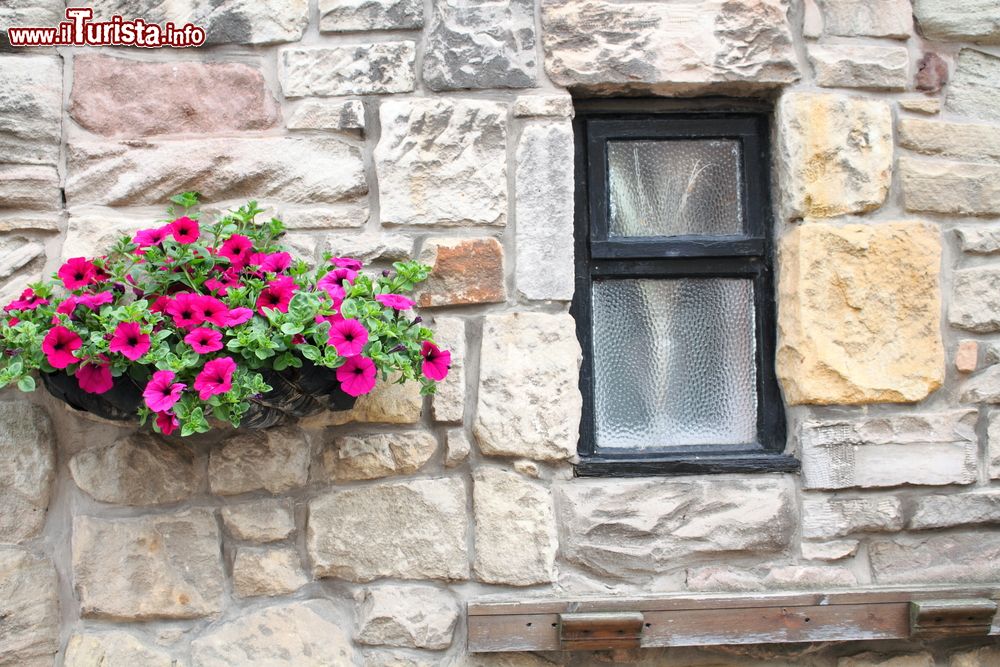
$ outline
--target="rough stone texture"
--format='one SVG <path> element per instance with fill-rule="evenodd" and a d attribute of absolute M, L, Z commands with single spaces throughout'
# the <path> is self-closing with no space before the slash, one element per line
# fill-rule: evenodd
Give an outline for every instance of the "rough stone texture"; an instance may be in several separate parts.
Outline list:
<path fill-rule="evenodd" d="M 358 95 L 409 92 L 415 88 L 415 43 L 411 41 L 401 41 L 370 44 L 326 47 L 290 48 L 283 51 L 279 60 L 281 84 L 285 97 Z"/>
<path fill-rule="evenodd" d="M 424 22 L 423 13 L 423 3 L 419 0 L 319 0 L 320 32 L 343 32 L 377 30 L 414 29 L 422 27 Z"/>
<path fill-rule="evenodd" d="M 305 100 L 297 106 L 285 125 L 290 129 L 312 129 L 346 131 L 354 130 L 363 131 L 365 126 L 364 105 L 360 100 L 351 100 L 340 102 L 334 102 L 322 100 Z"/>
<path fill-rule="evenodd" d="M 458 605 L 450 593 L 432 587 L 413 585 L 409 586 L 387 585 L 366 589 L 364 600 L 359 609 L 358 630 L 355 639 L 361 644 L 436 649 L 445 649 L 451 645 L 453 633 L 458 620 Z"/>
<path fill-rule="evenodd" d="M 788 3 L 783 0 L 703 0 L 685 3 L 635 2 L 624 4 L 607 0 L 542 0 L 541 9 L 545 66 L 550 79 L 558 86 L 605 91 L 626 89 L 675 94 L 687 94 L 713 90 L 730 92 L 765 89 L 793 82 L 799 77 L 788 18 Z"/>
<path fill-rule="evenodd" d="M 987 267 L 954 270 L 954 279 L 948 314 L 950 324 L 955 327 L 981 333 L 1000 331 L 1000 296 L 994 292 L 1000 285 L 1000 270 Z"/>
<path fill-rule="evenodd" d="M 888 532 L 901 530 L 903 526 L 902 504 L 899 498 L 866 496 L 851 498 L 823 498 L 805 497 L 802 502 L 802 514 L 803 536 L 807 538 L 830 538 L 844 536 L 859 532 Z"/>
<path fill-rule="evenodd" d="M 195 618 L 221 612 L 223 605 L 223 569 L 220 554 L 220 538 L 216 520 L 212 513 L 202 509 L 192 509 L 179 513 L 133 518 L 108 519 L 86 516 L 74 517 L 72 542 L 73 579 L 80 602 L 81 616 L 133 620 L 164 618 Z"/>
<path fill-rule="evenodd" d="M 851 571 L 841 567 L 808 565 L 766 567 L 749 570 L 726 566 L 710 566 L 687 569 L 686 582 L 688 590 L 712 592 L 748 592 L 774 590 L 819 589 L 857 586 L 857 580 Z"/>
<path fill-rule="evenodd" d="M 128 632 L 119 631 L 100 633 L 74 634 L 70 639 L 66 649 L 64 667 L 110 667 L 132 665 L 147 667 L 174 667 L 175 662 L 167 651 L 149 646 Z"/>
<path fill-rule="evenodd" d="M 436 345 L 451 352 L 451 365 L 448 376 L 443 381 L 438 383 L 432 404 L 432 410 L 435 421 L 444 422 L 459 422 L 463 420 L 465 408 L 466 382 L 465 362 L 466 354 L 466 328 L 464 319 L 452 317 L 436 317 L 433 325 Z"/>
<path fill-rule="evenodd" d="M 967 380 L 962 387 L 961 401 L 965 403 L 977 403 L 981 402 L 993 404 L 1000 403 L 1000 366 L 993 365 Z"/>
<path fill-rule="evenodd" d="M 909 80 L 909 56 L 906 47 L 843 45 L 812 45 L 809 49 L 809 57 L 815 73 L 817 83 L 824 87 L 838 87 L 892 90 L 902 90 L 907 87 Z"/>
<path fill-rule="evenodd" d="M 361 234 L 335 234 L 327 235 L 322 244 L 322 249 L 330 252 L 335 256 L 348 256 L 359 260 L 365 263 L 374 262 L 385 262 L 404 261 L 412 258 L 413 240 L 409 237 L 393 234 L 377 233 L 365 233 Z"/>
<path fill-rule="evenodd" d="M 249 613 L 235 620 L 212 627 L 191 643 L 192 667 L 238 667 L 246 665 L 294 665 L 298 667 L 323 667 L 354 664 L 354 652 L 347 635 L 341 628 L 343 623 L 334 604 L 325 600 L 311 600 L 268 607 Z"/>
<path fill-rule="evenodd" d="M 606 576 L 635 580 L 679 566 L 685 557 L 708 553 L 714 556 L 779 552 L 787 547 L 793 531 L 794 511 L 790 485 L 785 479 L 764 476 L 744 479 L 720 477 L 711 478 L 653 478 L 641 480 L 617 479 L 613 485 L 601 480 L 579 480 L 555 485 L 561 540 L 561 555 L 571 562 Z"/>
<path fill-rule="evenodd" d="M 988 445 L 989 477 L 992 479 L 1000 479 L 1000 411 L 990 413 L 988 425 Z"/>
<path fill-rule="evenodd" d="M 298 551 L 293 547 L 253 548 L 244 547 L 237 549 L 233 565 L 233 590 L 237 597 L 272 596 L 290 594 L 302 587 L 309 581 L 301 569 Z"/>
<path fill-rule="evenodd" d="M 992 254 L 1000 252 L 1000 226 L 956 227 L 955 232 L 959 239 L 963 252 L 975 254 Z"/>
<path fill-rule="evenodd" d="M 893 149 L 891 108 L 887 102 L 828 93 L 801 93 L 786 93 L 778 104 L 778 172 L 783 194 L 784 218 L 832 217 L 849 213 L 862 213 L 879 208 L 885 201 L 891 182 Z"/>
<path fill-rule="evenodd" d="M 805 422 L 800 435 L 803 486 L 807 488 L 886 487 L 907 484 L 929 485 L 970 484 L 976 480 L 977 439 L 975 434 L 976 412 L 972 410 L 955 410 L 948 412 L 921 414 L 901 414 L 819 422 Z"/>
<path fill-rule="evenodd" d="M 859 540 L 834 540 L 820 543 L 803 542 L 801 545 L 801 554 L 804 559 L 830 561 L 839 560 L 854 555 L 857 551 L 859 544 Z"/>
<path fill-rule="evenodd" d="M 344 201 L 318 208 L 297 206 L 281 206 L 279 215 L 288 229 L 295 230 L 341 228 L 354 228 L 363 227 L 368 220 L 370 212 L 366 198 L 359 200 Z M 314 254 L 316 238 L 288 235 L 283 240 L 290 244 L 296 239 L 304 247 L 313 247 L 310 251 L 300 250 L 305 254 Z"/>
<path fill-rule="evenodd" d="M 996 125 L 946 122 L 913 118 L 901 118 L 898 124 L 898 140 L 900 146 L 921 153 L 977 161 L 1000 161 L 1000 130 Z"/>
<path fill-rule="evenodd" d="M 574 163 L 574 146 L 572 125 L 568 122 L 527 123 L 521 133 L 516 152 L 516 201 L 515 205 L 517 264 L 516 279 L 518 291 L 528 299 L 571 300 L 574 292 L 574 245 L 573 240 L 574 220 L 574 172 L 565 166 Z"/>
<path fill-rule="evenodd" d="M 964 0 L 959 3 L 952 3 L 945 0 L 913 0 L 913 10 L 920 32 L 925 38 L 936 41 L 953 42 L 969 41 L 984 44 L 1000 44 L 1000 6 L 993 0 Z"/>
<path fill-rule="evenodd" d="M 83 55 L 74 59 L 74 80 L 69 112 L 72 118 L 85 129 L 106 136 L 140 136 L 182 133 L 201 133 L 267 129 L 275 125 L 279 117 L 278 105 L 268 90 L 260 70 L 241 63 L 207 63 L 189 62 L 147 63 L 117 58 Z M 149 94 L 150 90 L 160 91 L 154 95 Z"/>
<path fill-rule="evenodd" d="M 9 49 L 14 50 L 9 44 L 7 36 L 7 26 L 53 26 L 64 19 L 64 0 L 7 0 L 0 8 L 0 52 Z"/>
<path fill-rule="evenodd" d="M 928 653 L 916 653 L 900 655 L 882 655 L 871 652 L 865 652 L 837 660 L 837 667 L 934 667 L 935 663 L 932 655 Z"/>
<path fill-rule="evenodd" d="M 222 507 L 221 514 L 225 527 L 234 538 L 256 542 L 270 542 L 287 538 L 295 529 L 295 524 L 291 501 L 286 499 L 263 499 L 236 505 Z"/>
<path fill-rule="evenodd" d="M 370 423 L 411 424 L 419 421 L 422 413 L 423 399 L 419 394 L 420 388 L 419 383 L 409 382 L 403 384 L 393 383 L 394 377 L 387 381 L 379 380 L 372 392 L 359 397 L 352 410 L 331 412 L 327 411 L 301 421 L 301 425 L 307 428 L 328 425 L 341 425 L 351 423 Z"/>
<path fill-rule="evenodd" d="M 916 97 L 899 99 L 897 103 L 901 109 L 924 114 L 936 114 L 940 112 L 941 108 L 941 98 L 921 96 Z"/>
<path fill-rule="evenodd" d="M 51 165 L 14 165 L 0 164 L 0 209 L 33 209 L 38 210 L 57 209 L 61 202 L 60 179 L 56 167 Z"/>
<path fill-rule="evenodd" d="M 903 39 L 908 38 L 913 30 L 912 11 L 909 0 L 820 0 L 825 33 L 832 35 L 851 37 L 883 37 Z"/>
<path fill-rule="evenodd" d="M 382 223 L 412 225 L 440 224 L 447 225 L 465 225 L 472 224 L 503 225 L 506 221 L 507 201 L 506 168 L 506 107 L 492 100 L 448 99 L 405 100 L 384 102 L 380 107 L 381 136 L 375 151 L 375 164 L 378 177 Z"/>
<path fill-rule="evenodd" d="M 168 443 L 153 435 L 139 432 L 131 434 L 108 445 L 85 449 L 70 459 L 69 468 L 78 487 L 100 502 L 130 505 L 151 505 L 177 502 L 190 497 L 200 489 L 204 479 L 203 469 L 196 465 L 193 451 L 187 444 L 174 442 Z"/>
<path fill-rule="evenodd" d="M 902 536 L 869 544 L 869 557 L 875 583 L 882 585 L 918 583 L 941 585 L 952 583 L 996 582 L 1000 574 L 1000 533 L 983 531 L 972 533 L 955 533 L 908 537 Z"/>
<path fill-rule="evenodd" d="M 915 88 L 928 94 L 938 93 L 946 85 L 949 79 L 949 69 L 948 62 L 934 52 L 925 52 L 917 63 L 917 72 L 914 78 Z"/>
<path fill-rule="evenodd" d="M 949 667 L 989 667 L 992 665 L 1000 664 L 1000 647 L 991 646 L 980 648 L 966 652 L 954 654 L 950 657 Z"/>
<path fill-rule="evenodd" d="M 431 274 L 414 295 L 420 307 L 429 307 L 502 302 L 507 298 L 504 277 L 504 251 L 499 241 L 492 237 L 477 238 L 431 238 L 426 241 L 419 261 L 431 267 Z"/>
<path fill-rule="evenodd" d="M 978 342 L 974 340 L 962 340 L 957 347 L 954 361 L 956 370 L 962 373 L 969 373 L 975 371 L 978 363 Z"/>
<path fill-rule="evenodd" d="M 508 456 L 544 460 L 568 459 L 575 454 L 582 406 L 578 383 L 578 372 L 581 354 L 573 320 L 568 314 L 520 313 L 490 314 L 484 319 L 480 357 L 480 383 L 474 433 L 481 452 L 489 456 Z"/>
<path fill-rule="evenodd" d="M 60 648 L 59 627 L 59 604 L 57 574 L 53 564 L 48 559 L 17 547 L 0 546 L 0 617 L 3 621 L 0 625 L 0 663 L 7 665 L 33 665 L 53 664 L 54 655 Z"/>
<path fill-rule="evenodd" d="M 437 440 L 430 432 L 375 433 L 335 438 L 332 446 L 323 451 L 324 467 L 328 476 L 339 481 L 374 479 L 394 475 L 411 474 L 423 467 L 437 450 Z"/>
<path fill-rule="evenodd" d="M 459 0 L 434 0 L 432 17 L 428 31 L 422 77 L 427 86 L 435 91 L 465 89 L 504 88 L 527 88 L 536 86 L 534 1 L 530 0 L 514 0 L 466 2 Z"/>
<path fill-rule="evenodd" d="M 950 214 L 990 216 L 1000 214 L 1000 166 L 958 162 L 921 160 L 904 157 L 898 160 L 904 207 L 911 211 L 924 211 Z"/>
<path fill-rule="evenodd" d="M 1000 491 L 983 490 L 972 493 L 948 495 L 921 496 L 915 500 L 913 513 L 907 525 L 912 529 L 942 528 L 962 525 L 989 524 L 1000 523 Z"/>
<path fill-rule="evenodd" d="M 209 480 L 212 493 L 219 495 L 233 495 L 252 491 L 265 490 L 277 494 L 305 485 L 307 481 L 311 454 L 308 442 L 301 430 L 291 427 L 261 431 L 251 431 L 239 434 L 211 451 L 209 463 Z"/>
<path fill-rule="evenodd" d="M 1000 121 L 1000 57 L 972 49 L 961 49 L 954 75 L 948 87 L 946 99 L 946 108 L 950 111 L 963 115 L 996 121 Z"/>
<path fill-rule="evenodd" d="M 148 23 L 164 23 L 169 20 L 180 26 L 190 22 L 206 30 L 206 45 L 231 43 L 242 44 L 269 44 L 296 41 L 302 37 L 308 24 L 308 0 L 234 0 L 223 3 L 188 0 L 166 3 L 161 0 L 69 0 L 68 6 L 88 6 L 94 8 L 94 20 L 108 20 L 116 14 L 128 19 L 140 17 Z"/>
<path fill-rule="evenodd" d="M 68 153 L 66 195 L 68 204 L 145 205 L 161 206 L 177 193 L 196 189 L 206 201 L 253 198 L 308 204 L 331 203 L 360 196 L 368 191 L 359 149 L 334 139 L 316 138 L 260 137 L 256 138 L 197 139 L 158 143 L 109 141 L 71 144 Z"/>
<path fill-rule="evenodd" d="M 523 586 L 546 583 L 556 580 L 555 559 L 558 543 L 551 494 L 549 490 L 513 472 L 490 468 L 479 468 L 473 474 L 473 495 L 475 522 L 475 553 L 474 574 L 477 579 L 487 583 Z"/>
<path fill-rule="evenodd" d="M 471 452 L 471 444 L 464 430 L 462 429 L 452 429 L 447 432 L 447 444 L 444 463 L 448 467 L 454 467 L 459 465 L 465 461 L 469 456 Z"/>
<path fill-rule="evenodd" d="M 60 59 L 48 56 L 18 55 L 14 56 L 0 56 L 0 154 L 4 163 L 56 165 L 59 159 L 61 134 L 62 92 L 62 64 Z M 2 24 L 5 29 L 10 24 Z"/>
<path fill-rule="evenodd" d="M 386 577 L 409 579 L 464 579 L 468 577 L 466 490 L 462 480 L 450 478 L 434 478 L 382 484 L 330 491 L 310 501 L 307 531 L 307 544 L 315 576 L 334 577 L 360 582 Z"/>
<path fill-rule="evenodd" d="M 778 332 L 777 372 L 788 404 L 859 404 L 881 402 L 910 402 L 922 399 L 940 386 L 944 378 L 944 353 L 940 328 L 940 300 L 938 278 L 941 255 L 940 231 L 935 226 L 918 222 L 883 222 L 878 225 L 850 225 L 838 227 L 819 223 L 806 223 L 785 234 L 779 247 Z"/>
<path fill-rule="evenodd" d="M 0 407 L 0 508 L 0 542 L 18 542 L 38 535 L 43 527 L 50 499 L 55 467 L 54 438 L 49 417 L 42 408 L 15 402 L 1 402 Z"/>
<path fill-rule="evenodd" d="M 552 94 L 528 94 L 517 97 L 513 109 L 514 117 L 548 117 L 571 118 L 574 114 L 574 110 L 572 97 L 564 92 Z"/>

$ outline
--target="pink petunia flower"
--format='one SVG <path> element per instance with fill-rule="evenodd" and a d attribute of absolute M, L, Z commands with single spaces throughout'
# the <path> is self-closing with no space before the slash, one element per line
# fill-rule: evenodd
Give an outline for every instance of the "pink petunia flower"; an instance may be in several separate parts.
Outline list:
<path fill-rule="evenodd" d="M 371 359 L 363 356 L 353 356 L 347 358 L 344 364 L 336 369 L 336 376 L 344 392 L 352 396 L 358 396 L 369 393 L 376 384 L 376 368 Z"/>
<path fill-rule="evenodd" d="M 333 307 L 339 309 L 346 296 L 345 290 L 341 285 L 331 281 L 324 283 L 323 278 L 316 284 L 319 288 L 325 291 L 332 301 Z"/>
<path fill-rule="evenodd" d="M 422 367 L 422 371 L 425 376 L 432 380 L 439 381 L 443 380 L 448 374 L 451 363 L 451 353 L 446 350 L 442 350 L 429 341 L 424 341 L 422 345 L 421 354 L 423 358 Z"/>
<path fill-rule="evenodd" d="M 183 383 L 174 383 L 175 373 L 168 370 L 162 370 L 154 373 L 143 391 L 143 397 L 146 405 L 152 410 L 161 413 L 169 409 L 180 399 L 182 392 L 187 386 Z"/>
<path fill-rule="evenodd" d="M 199 239 L 200 235 L 200 231 L 198 222 L 186 216 L 182 216 L 168 225 L 171 234 L 178 243 L 187 244 L 193 243 Z"/>
<path fill-rule="evenodd" d="M 77 304 L 84 306 L 91 310 L 98 310 L 100 306 L 113 302 L 113 294 L 109 291 L 105 291 L 92 295 L 85 294 L 77 297 Z"/>
<path fill-rule="evenodd" d="M 279 273 L 288 269 L 291 263 L 291 255 L 287 252 L 278 252 L 265 255 L 260 265 L 262 271 L 268 273 Z"/>
<path fill-rule="evenodd" d="M 221 332 L 207 327 L 200 327 L 193 330 L 184 337 L 184 342 L 188 343 L 198 354 L 203 354 L 213 352 L 223 348 Z"/>
<path fill-rule="evenodd" d="M 229 310 L 225 303 L 213 297 L 205 295 L 197 295 L 194 301 L 196 310 L 203 321 L 211 323 L 221 327 L 226 325 L 227 318 Z"/>
<path fill-rule="evenodd" d="M 72 290 L 78 289 L 86 286 L 95 281 L 97 274 L 97 268 L 94 264 L 83 257 L 78 257 L 67 260 L 58 271 L 57 274 L 67 289 Z"/>
<path fill-rule="evenodd" d="M 231 269 L 229 269 L 218 278 L 213 277 L 205 281 L 204 286 L 210 290 L 215 292 L 221 296 L 227 296 L 229 289 L 243 287 L 238 278 L 238 274 Z"/>
<path fill-rule="evenodd" d="M 163 435 L 170 435 L 179 427 L 179 422 L 176 416 L 168 412 L 157 412 L 156 424 Z"/>
<path fill-rule="evenodd" d="M 173 301 L 169 296 L 163 295 L 157 297 L 152 304 L 149 305 L 149 311 L 154 312 L 161 313 L 165 311 L 166 307 Z"/>
<path fill-rule="evenodd" d="M 276 309 L 283 313 L 288 311 L 289 304 L 294 294 L 295 283 L 290 277 L 284 276 L 270 282 L 266 288 L 260 294 L 256 302 L 256 309 L 261 315 L 265 315 L 264 308 Z"/>
<path fill-rule="evenodd" d="M 132 240 L 139 248 L 144 248 L 161 244 L 166 238 L 170 231 L 169 225 L 164 227 L 139 230 L 135 235 Z"/>
<path fill-rule="evenodd" d="M 199 392 L 200 400 L 208 400 L 211 396 L 226 393 L 232 388 L 232 377 L 237 365 L 231 357 L 224 357 L 207 362 L 195 380 L 194 386 Z"/>
<path fill-rule="evenodd" d="M 141 332 L 140 325 L 135 322 L 121 322 L 117 326 L 109 345 L 109 351 L 121 354 L 132 361 L 139 360 L 150 348 L 150 336 Z"/>
<path fill-rule="evenodd" d="M 183 292 L 176 295 L 172 300 L 165 308 L 165 312 L 172 317 L 175 325 L 182 328 L 187 328 L 196 326 L 204 321 L 201 311 L 198 306 L 199 295 Z"/>
<path fill-rule="evenodd" d="M 408 298 L 400 295 L 392 294 L 380 294 L 375 296 L 375 299 L 384 306 L 391 308 L 398 311 L 407 310 L 411 308 L 415 305 L 415 302 Z"/>
<path fill-rule="evenodd" d="M 102 394 L 112 389 L 114 385 L 109 363 L 85 363 L 77 370 L 75 374 L 80 389 L 87 393 L 98 394 Z M 106 361 L 105 357 L 101 356 L 101 361 Z"/>
<path fill-rule="evenodd" d="M 327 322 L 332 325 L 336 323 L 345 319 L 340 313 L 335 313 L 331 315 L 316 315 L 314 319 L 315 323 Z"/>
<path fill-rule="evenodd" d="M 230 327 L 236 326 L 244 323 L 251 319 L 253 315 L 253 311 L 251 309 L 243 307 L 237 307 L 239 308 L 230 309 L 227 314 L 225 326 Z"/>
<path fill-rule="evenodd" d="M 22 292 L 18 299 L 13 301 L 3 308 L 6 313 L 14 310 L 23 311 L 34 310 L 41 306 L 47 305 L 50 301 L 37 295 L 32 288 L 29 287 Z"/>
<path fill-rule="evenodd" d="M 221 247 L 219 254 L 228 258 L 233 265 L 239 267 L 245 266 L 249 259 L 253 249 L 251 240 L 247 237 L 242 235 L 234 234 L 227 239 Z"/>
<path fill-rule="evenodd" d="M 361 269 L 363 265 L 359 260 L 347 257 L 331 257 L 329 261 L 332 264 L 337 267 L 357 271 Z"/>
<path fill-rule="evenodd" d="M 58 369 L 63 369 L 79 360 L 72 353 L 83 345 L 79 335 L 64 326 L 54 326 L 45 336 L 42 343 L 42 350 L 45 354 L 49 364 Z"/>
<path fill-rule="evenodd" d="M 361 354 L 363 349 L 369 338 L 368 332 L 361 323 L 353 319 L 341 319 L 340 321 L 333 323 L 330 330 L 328 343 L 336 348 L 338 355 L 346 357 L 350 357 Z"/>

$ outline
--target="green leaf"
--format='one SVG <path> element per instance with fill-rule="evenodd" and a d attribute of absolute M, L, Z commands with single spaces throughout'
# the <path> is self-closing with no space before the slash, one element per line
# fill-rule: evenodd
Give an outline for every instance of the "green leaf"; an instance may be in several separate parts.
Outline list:
<path fill-rule="evenodd" d="M 301 323 L 312 321 L 319 309 L 319 299 L 315 294 L 308 292 L 297 292 L 292 298 L 289 303 L 288 314 L 295 321 Z"/>
<path fill-rule="evenodd" d="M 18 388 L 23 392 L 32 392 L 36 389 L 36 384 L 34 379 L 31 375 L 28 375 L 21 377 L 17 384 Z"/>
<path fill-rule="evenodd" d="M 281 325 L 280 329 L 284 334 L 289 335 L 293 335 L 301 333 L 304 329 L 304 325 L 297 323 L 287 322 Z"/>

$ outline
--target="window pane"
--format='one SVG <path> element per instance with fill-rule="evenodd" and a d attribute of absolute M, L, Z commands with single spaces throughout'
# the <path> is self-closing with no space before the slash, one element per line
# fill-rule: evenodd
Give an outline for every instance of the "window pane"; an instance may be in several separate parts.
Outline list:
<path fill-rule="evenodd" d="M 748 279 L 686 278 L 682 279 L 607 279 L 593 283 L 593 326 L 596 444 L 598 448 L 640 448 L 715 444 L 726 445 L 755 443 L 757 410 L 753 285 Z"/>
<path fill-rule="evenodd" d="M 743 214 L 741 197 L 740 142 L 727 139 L 702 140 L 608 141 L 609 206 L 609 237 L 697 235 L 734 235 L 743 233 Z"/>

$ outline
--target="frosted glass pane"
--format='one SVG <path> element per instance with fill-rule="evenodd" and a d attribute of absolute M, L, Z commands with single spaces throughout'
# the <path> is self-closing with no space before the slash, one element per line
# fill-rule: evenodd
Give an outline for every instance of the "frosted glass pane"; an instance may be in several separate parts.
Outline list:
<path fill-rule="evenodd" d="M 609 233 L 611 237 L 697 235 L 727 235 L 742 234 L 744 226 L 741 196 L 740 145 L 736 140 L 714 139 L 710 140 L 637 140 L 608 142 L 609 203 Z"/>
<path fill-rule="evenodd" d="M 726 445 L 755 443 L 757 409 L 753 288 L 750 279 L 612 279 L 593 282 L 593 326 L 596 444 L 598 448 L 642 448 L 713 444 Z"/>

